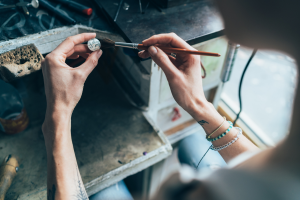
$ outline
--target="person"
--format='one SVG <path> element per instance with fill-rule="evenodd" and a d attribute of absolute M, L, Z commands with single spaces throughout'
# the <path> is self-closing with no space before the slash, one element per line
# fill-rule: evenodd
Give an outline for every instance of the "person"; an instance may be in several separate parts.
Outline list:
<path fill-rule="evenodd" d="M 289 136 L 276 147 L 261 151 L 246 138 L 242 136 L 234 143 L 218 152 L 225 161 L 235 160 L 235 167 L 217 170 L 208 177 L 202 179 L 193 171 L 185 167 L 177 173 L 173 175 L 161 186 L 154 199 L 206 199 L 210 200 L 267 199 L 299 199 L 300 177 L 300 162 L 299 158 L 300 128 L 300 89 L 297 87 L 291 126 Z M 48 173 L 47 183 L 48 189 L 48 199 L 88 199 L 79 173 L 71 139 L 71 118 L 72 112 L 81 96 L 85 80 L 96 65 L 102 50 L 91 53 L 83 43 L 97 36 L 92 33 L 85 33 L 68 38 L 51 53 L 47 55 L 42 64 L 47 102 L 47 111 L 42 128 L 47 149 Z M 299 62 L 300 58 L 299 50 L 300 18 L 300 1 L 290 0 L 283 1 L 277 0 L 216 0 L 217 5 L 224 20 L 225 32 L 229 40 L 251 48 L 266 49 L 273 49 L 285 52 L 293 57 Z M 159 45 L 165 45 L 182 48 L 194 49 L 175 34 L 171 33 L 152 36 L 142 43 L 150 48 L 139 53 L 140 57 L 145 58 L 150 56 L 163 70 L 169 83 L 174 98 L 180 106 L 186 110 L 202 126 L 206 133 L 210 134 L 221 125 L 219 129 L 213 134 L 214 139 L 231 127 L 206 99 L 203 92 L 202 86 L 200 60 L 199 56 L 183 54 L 177 54 L 175 58 L 160 50 Z M 221 146 L 229 142 L 238 135 L 240 130 L 234 127 L 223 137 L 211 143 L 216 147 Z M 77 68 L 70 68 L 65 62 L 66 58 L 76 58 L 80 55 L 87 58 L 85 63 Z M 256 152 L 250 154 L 246 152 Z"/>

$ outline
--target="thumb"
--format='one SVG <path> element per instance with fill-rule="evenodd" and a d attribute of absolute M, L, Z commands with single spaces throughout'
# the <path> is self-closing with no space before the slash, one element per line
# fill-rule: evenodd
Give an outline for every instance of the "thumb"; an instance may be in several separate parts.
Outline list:
<path fill-rule="evenodd" d="M 98 63 L 98 61 L 102 54 L 102 50 L 97 50 L 99 51 L 96 51 L 90 54 L 84 63 L 78 67 L 87 77 L 90 74 L 97 65 Z"/>
<path fill-rule="evenodd" d="M 148 51 L 151 56 L 151 57 L 156 64 L 160 67 L 161 67 L 164 72 L 168 78 L 170 78 L 178 73 L 178 70 L 173 64 L 170 60 L 167 54 L 157 47 L 153 46 L 150 46 L 148 49 Z"/>

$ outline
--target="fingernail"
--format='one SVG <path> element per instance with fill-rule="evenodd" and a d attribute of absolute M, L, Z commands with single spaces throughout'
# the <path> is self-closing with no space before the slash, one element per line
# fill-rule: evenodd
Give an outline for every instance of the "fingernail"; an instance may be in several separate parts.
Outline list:
<path fill-rule="evenodd" d="M 102 50 L 100 49 L 99 51 L 98 49 L 97 56 L 99 59 L 102 54 Z"/>
<path fill-rule="evenodd" d="M 149 54 L 153 56 L 154 55 L 157 53 L 157 49 L 153 46 L 151 46 L 148 48 L 148 52 L 151 53 Z"/>

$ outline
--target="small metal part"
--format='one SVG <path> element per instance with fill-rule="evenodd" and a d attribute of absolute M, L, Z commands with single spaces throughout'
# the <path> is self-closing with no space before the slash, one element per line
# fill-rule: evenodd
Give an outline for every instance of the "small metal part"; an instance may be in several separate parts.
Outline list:
<path fill-rule="evenodd" d="M 149 0 L 146 5 L 142 13 L 142 14 L 146 14 L 145 13 L 150 3 L 150 0 Z"/>
<path fill-rule="evenodd" d="M 176 53 L 171 53 L 171 56 L 175 58 L 176 58 Z"/>
<path fill-rule="evenodd" d="M 19 170 L 19 168 L 17 167 L 15 169 L 17 173 Z"/>
<path fill-rule="evenodd" d="M 137 46 L 138 48 L 138 43 L 129 43 L 119 42 L 115 42 L 115 46 L 123 47 L 127 48 L 138 49 Z"/>
<path fill-rule="evenodd" d="M 39 1 L 37 0 L 32 0 L 30 4 L 32 7 L 37 8 L 39 7 Z"/>
<path fill-rule="evenodd" d="M 18 7 L 22 7 L 26 15 L 30 15 L 29 14 L 27 7 L 27 6 L 31 6 L 30 5 L 34 7 L 34 8 L 38 8 L 39 6 L 39 1 L 37 0 L 32 0 L 31 3 L 26 3 L 28 2 L 21 1 L 15 4 L 9 5 L 5 5 L 1 4 L 0 10 L 10 9 L 13 8 Z M 26 10 L 28 11 L 25 11 Z"/>
<path fill-rule="evenodd" d="M 22 10 L 23 8 L 24 13 L 27 15 L 29 15 L 29 12 L 26 6 L 27 5 L 22 5 Z M 24 0 L 20 0 L 18 1 L 22 4 L 24 3 Z"/>
<path fill-rule="evenodd" d="M 0 9 L 3 10 L 1 9 L 6 9 L 15 8 L 17 6 L 15 5 L 3 5 L 5 6 L 1 6 Z"/>
<path fill-rule="evenodd" d="M 125 2 L 123 8 L 124 10 L 128 10 L 130 6 L 129 4 Z"/>
<path fill-rule="evenodd" d="M 238 50 L 240 46 L 239 44 L 231 43 L 229 43 L 228 46 L 227 52 L 225 57 L 224 66 L 221 73 L 221 81 L 224 83 L 228 81 L 229 81 L 231 73 L 234 63 Z"/>
<path fill-rule="evenodd" d="M 39 6 L 42 8 L 46 9 L 52 13 L 52 14 L 68 23 L 69 24 L 73 24 L 74 26 L 77 22 L 76 20 L 72 18 L 64 12 L 57 7 L 55 7 L 49 2 L 51 1 L 43 0 L 39 0 Z"/>
<path fill-rule="evenodd" d="M 88 48 L 92 51 L 95 51 L 100 49 L 101 47 L 101 43 L 98 39 L 94 38 L 90 40 L 89 40 L 87 44 Z"/>
<path fill-rule="evenodd" d="M 114 22 L 116 22 L 117 19 L 121 8 L 124 0 L 120 0 L 118 8 L 114 18 Z"/>
<path fill-rule="evenodd" d="M 141 0 L 139 0 L 140 13 L 143 13 Z"/>

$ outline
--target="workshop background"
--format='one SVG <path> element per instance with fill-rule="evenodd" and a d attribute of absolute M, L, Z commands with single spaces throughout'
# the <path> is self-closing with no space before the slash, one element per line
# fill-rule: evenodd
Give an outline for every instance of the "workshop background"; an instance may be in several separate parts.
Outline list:
<path fill-rule="evenodd" d="M 84 6 L 82 10 L 77 10 L 58 0 L 49 1 L 41 0 L 38 8 L 33 7 L 35 0 L 20 1 L 0 0 L 0 161 L 7 160 L 9 155 L 14 155 L 18 162 L 14 179 L 7 189 L 6 199 L 46 199 L 46 154 L 41 126 L 45 115 L 46 102 L 40 63 L 42 59 L 67 37 L 84 32 L 96 32 L 98 38 L 109 38 L 115 41 L 141 43 L 141 41 L 155 34 L 174 32 L 198 50 L 214 52 L 221 54 L 219 58 L 201 56 L 205 68 L 206 76 L 203 80 L 204 91 L 207 98 L 217 108 L 224 110 L 224 106 L 233 113 L 234 117 L 239 112 L 238 90 L 241 74 L 252 50 L 230 43 L 223 35 L 223 25 L 218 13 L 211 0 L 111 0 L 71 0 Z M 137 55 L 138 50 L 115 48 L 105 49 L 97 67 L 87 79 L 82 97 L 72 116 L 72 138 L 80 172 L 88 194 L 91 195 L 119 181 L 124 179 L 133 196 L 148 199 L 157 189 L 166 177 L 180 166 L 177 157 L 177 145 L 184 138 L 193 133 L 205 134 L 202 128 L 173 99 L 165 76 L 160 68 L 150 59 L 142 60 Z M 242 92 L 243 110 L 239 121 L 249 128 L 248 137 L 260 147 L 273 146 L 285 137 L 288 132 L 297 74 L 295 61 L 289 57 L 278 52 L 258 51 L 250 65 L 243 82 Z M 85 60 L 81 58 L 77 60 L 66 60 L 67 64 L 73 67 L 80 65 Z M 3 98 L 1 94 L 9 94 L 10 104 Z M 46 7 L 42 2 L 50 4 L 53 8 Z M 92 9 L 91 13 L 85 9 Z"/>

